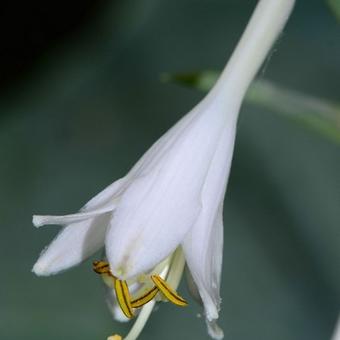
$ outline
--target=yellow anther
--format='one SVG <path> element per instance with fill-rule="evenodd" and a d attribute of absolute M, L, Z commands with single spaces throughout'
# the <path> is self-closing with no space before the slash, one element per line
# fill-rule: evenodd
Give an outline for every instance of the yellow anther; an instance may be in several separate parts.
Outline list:
<path fill-rule="evenodd" d="M 114 288 L 114 283 L 116 279 L 114 275 L 112 274 L 110 270 L 109 263 L 105 261 L 94 261 L 93 264 L 93 270 L 98 274 L 100 274 L 104 282 L 108 287 L 113 288 Z"/>
<path fill-rule="evenodd" d="M 101 274 L 110 274 L 110 270 L 109 263 L 105 261 L 94 261 L 93 264 L 93 269 L 96 273 Z"/>
<path fill-rule="evenodd" d="M 114 286 L 118 303 L 122 311 L 127 318 L 131 318 L 134 316 L 131 303 L 131 298 L 128 287 L 126 281 L 116 279 L 114 283 Z"/>
<path fill-rule="evenodd" d="M 119 335 L 115 334 L 113 335 L 108 337 L 107 340 L 122 340 L 123 338 Z"/>
<path fill-rule="evenodd" d="M 188 305 L 187 301 L 183 298 L 174 290 L 167 284 L 165 280 L 164 280 L 158 275 L 152 275 L 151 278 L 154 283 L 156 286 L 167 299 L 171 302 L 179 306 L 183 306 L 183 307 Z"/>
<path fill-rule="evenodd" d="M 137 308 L 141 307 L 150 301 L 156 296 L 159 291 L 158 287 L 154 286 L 154 287 L 147 291 L 143 294 L 135 299 L 134 298 L 131 302 L 131 304 L 133 308 Z"/>
<path fill-rule="evenodd" d="M 140 308 L 155 298 L 158 293 L 160 292 L 171 302 L 179 306 L 187 306 L 187 301 L 178 294 L 175 290 L 171 288 L 167 282 L 158 275 L 152 275 L 151 278 L 155 286 L 146 290 L 139 296 L 133 299 L 130 294 L 127 282 L 119 279 L 112 274 L 110 268 L 109 263 L 105 261 L 93 261 L 93 269 L 96 273 L 100 274 L 106 284 L 115 290 L 117 301 L 122 311 L 127 318 L 132 318 L 134 315 L 133 308 Z M 146 276 L 142 275 L 138 277 L 139 282 L 147 281 Z M 114 335 L 108 338 L 110 340 L 120 340 L 119 335 Z"/>

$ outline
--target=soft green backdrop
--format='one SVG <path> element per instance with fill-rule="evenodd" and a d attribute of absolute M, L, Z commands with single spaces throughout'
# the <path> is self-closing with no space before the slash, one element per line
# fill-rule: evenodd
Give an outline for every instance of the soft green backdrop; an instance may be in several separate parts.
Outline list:
<path fill-rule="evenodd" d="M 175 72 L 222 68 L 240 35 L 256 1 L 220 0 L 128 0 L 107 8 L 79 34 L 66 40 L 64 45 L 53 48 L 38 62 L 35 70 L 28 79 L 10 93 L 0 98 L 0 207 L 1 238 L 0 331 L 0 340 L 58 340 L 62 339 L 83 340 L 104 339 L 114 331 L 125 333 L 128 328 L 112 322 L 104 302 L 101 282 L 93 273 L 89 261 L 71 271 L 49 278 L 37 278 L 29 271 L 42 248 L 50 242 L 59 228 L 52 226 L 36 231 L 31 224 L 32 213 L 53 214 L 74 212 L 100 190 L 125 173 L 151 144 L 202 97 L 202 93 L 175 85 L 159 83 L 159 75 L 163 72 Z M 234 159 L 225 207 L 225 245 L 222 289 L 223 307 L 220 320 L 228 340 L 329 340 L 339 310 L 340 294 L 340 180 L 340 147 L 270 112 L 245 105 L 241 111 Z M 287 87 L 334 100 L 339 100 L 339 85 L 340 35 L 336 20 L 321 0 L 300 0 L 289 23 L 259 77 L 273 80 Z M 180 309 L 165 303 L 152 316 L 140 339 L 207 339 L 204 322 L 196 317 L 200 310 L 192 300 L 188 309 Z M 184 283 L 180 292 L 188 296 Z"/>

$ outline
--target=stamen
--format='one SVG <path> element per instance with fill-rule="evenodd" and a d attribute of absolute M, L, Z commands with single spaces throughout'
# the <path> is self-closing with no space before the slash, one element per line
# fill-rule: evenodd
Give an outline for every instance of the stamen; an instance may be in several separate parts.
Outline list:
<path fill-rule="evenodd" d="M 110 272 L 109 263 L 105 261 L 94 261 L 93 264 L 93 269 L 96 273 L 101 274 L 109 274 Z"/>
<path fill-rule="evenodd" d="M 154 307 L 156 303 L 155 299 L 153 299 L 147 304 L 143 306 L 135 322 L 126 337 L 124 337 L 124 340 L 136 340 L 143 329 L 146 323 L 149 318 Z M 169 268 L 170 261 L 167 261 L 167 263 L 164 267 L 162 271 L 159 273 L 164 277 L 166 277 L 169 271 L 170 267 Z"/>
<path fill-rule="evenodd" d="M 156 303 L 156 299 L 152 299 L 151 301 L 143 306 L 134 324 L 127 335 L 123 340 L 136 340 L 141 332 L 150 316 L 153 309 Z M 170 266 L 172 262 L 172 256 L 166 259 L 162 265 L 157 268 L 163 268 L 159 271 L 157 270 L 160 276 L 164 278 L 168 276 L 173 277 L 174 285 L 177 288 L 180 275 L 183 271 L 184 265 L 182 267 L 182 261 L 177 261 L 177 257 L 179 258 L 183 257 L 181 249 L 178 251 L 176 249 L 175 255 L 178 254 L 180 256 L 175 256 L 175 265 L 179 262 L 181 270 L 177 271 L 172 268 L 170 270 Z M 174 278 L 172 272 L 177 272 Z M 110 338 L 107 340 L 116 340 Z M 148 291 L 149 293 L 152 289 Z"/>
<path fill-rule="evenodd" d="M 133 308 L 137 308 L 141 307 L 150 301 L 156 296 L 159 291 L 158 287 L 154 286 L 154 287 L 147 291 L 142 295 L 131 301 L 131 304 Z"/>
<path fill-rule="evenodd" d="M 93 264 L 93 270 L 98 274 L 100 274 L 104 282 L 108 287 L 113 288 L 114 288 L 114 284 L 116 279 L 112 274 L 110 270 L 109 263 L 105 261 L 94 261 Z"/>
<path fill-rule="evenodd" d="M 114 284 L 117 300 L 121 309 L 126 317 L 128 318 L 132 318 L 134 316 L 131 303 L 131 295 L 130 295 L 127 283 L 123 280 L 116 279 Z"/>
<path fill-rule="evenodd" d="M 171 302 L 179 306 L 187 306 L 186 300 L 179 296 L 176 291 L 184 269 L 185 261 L 182 249 L 178 248 L 174 253 L 159 264 L 147 275 L 143 274 L 136 279 L 131 280 L 132 284 L 138 282 L 144 285 L 133 295 L 137 297 L 132 300 L 128 287 L 129 281 L 120 280 L 111 273 L 108 262 L 102 261 L 97 261 L 93 262 L 93 269 L 96 273 L 100 274 L 106 284 L 115 290 L 117 301 L 122 311 L 127 318 L 132 318 L 134 314 L 132 309 L 142 307 L 138 316 L 134 324 L 127 335 L 123 340 L 135 340 L 143 329 L 156 303 L 158 293 L 160 292 Z M 122 340 L 121 335 L 115 334 L 107 338 L 107 340 Z M 156 285 L 150 288 L 151 281 Z"/>
<path fill-rule="evenodd" d="M 116 278 L 110 273 L 106 274 L 101 274 L 101 277 L 103 281 L 106 286 L 112 289 L 114 289 L 114 285 L 116 280 Z"/>
<path fill-rule="evenodd" d="M 188 305 L 187 301 L 179 295 L 178 295 L 176 291 L 171 288 L 166 282 L 164 279 L 163 279 L 158 275 L 152 275 L 151 278 L 154 283 L 167 299 L 171 302 L 179 306 L 183 306 L 183 307 Z"/>

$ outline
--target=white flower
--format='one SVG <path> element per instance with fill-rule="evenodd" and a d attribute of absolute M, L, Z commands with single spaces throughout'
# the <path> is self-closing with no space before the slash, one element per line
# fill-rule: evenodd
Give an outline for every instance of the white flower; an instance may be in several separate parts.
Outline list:
<path fill-rule="evenodd" d="M 209 334 L 216 339 L 223 338 L 223 333 L 216 324 L 220 305 L 219 293 L 222 259 L 223 235 L 223 202 L 232 158 L 238 113 L 245 92 L 287 19 L 293 5 L 294 0 L 261 0 L 258 5 L 233 55 L 217 83 L 207 96 L 154 144 L 135 165 L 126 176 L 116 181 L 87 203 L 77 214 L 62 216 L 33 216 L 33 225 L 59 224 L 65 227 L 43 252 L 32 270 L 38 275 L 52 275 L 82 262 L 104 246 L 110 269 L 102 275 L 110 274 L 115 286 L 117 297 L 124 295 L 119 302 L 126 316 L 130 313 L 131 305 L 123 299 L 132 292 L 131 285 L 135 285 L 134 292 L 143 289 L 147 291 L 153 284 L 167 297 L 168 289 L 177 288 L 186 262 L 203 303 Z M 135 338 L 140 331 L 154 304 L 154 299 L 143 308 L 130 339 Z M 124 293 L 125 285 L 126 281 L 130 288 L 130 293 Z M 168 286 L 162 289 L 161 279 L 165 279 Z M 180 297 L 174 295 L 173 299 L 180 303 Z"/>

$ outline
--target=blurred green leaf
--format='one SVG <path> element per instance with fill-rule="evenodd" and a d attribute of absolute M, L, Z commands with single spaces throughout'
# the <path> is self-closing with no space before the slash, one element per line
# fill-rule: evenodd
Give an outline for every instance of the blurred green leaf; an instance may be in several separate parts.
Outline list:
<path fill-rule="evenodd" d="M 246 95 L 245 101 L 259 107 L 267 109 L 297 122 L 340 144 L 340 104 L 312 96 L 300 93 L 296 91 L 285 88 L 266 80 L 258 80 L 251 85 Z M 205 71 L 200 73 L 173 74 L 163 74 L 161 78 L 164 82 L 172 82 L 181 84 L 207 92 L 215 83 L 220 73 L 213 71 Z"/>
<path fill-rule="evenodd" d="M 332 12 L 340 23 L 340 0 L 327 0 L 327 3 Z"/>

